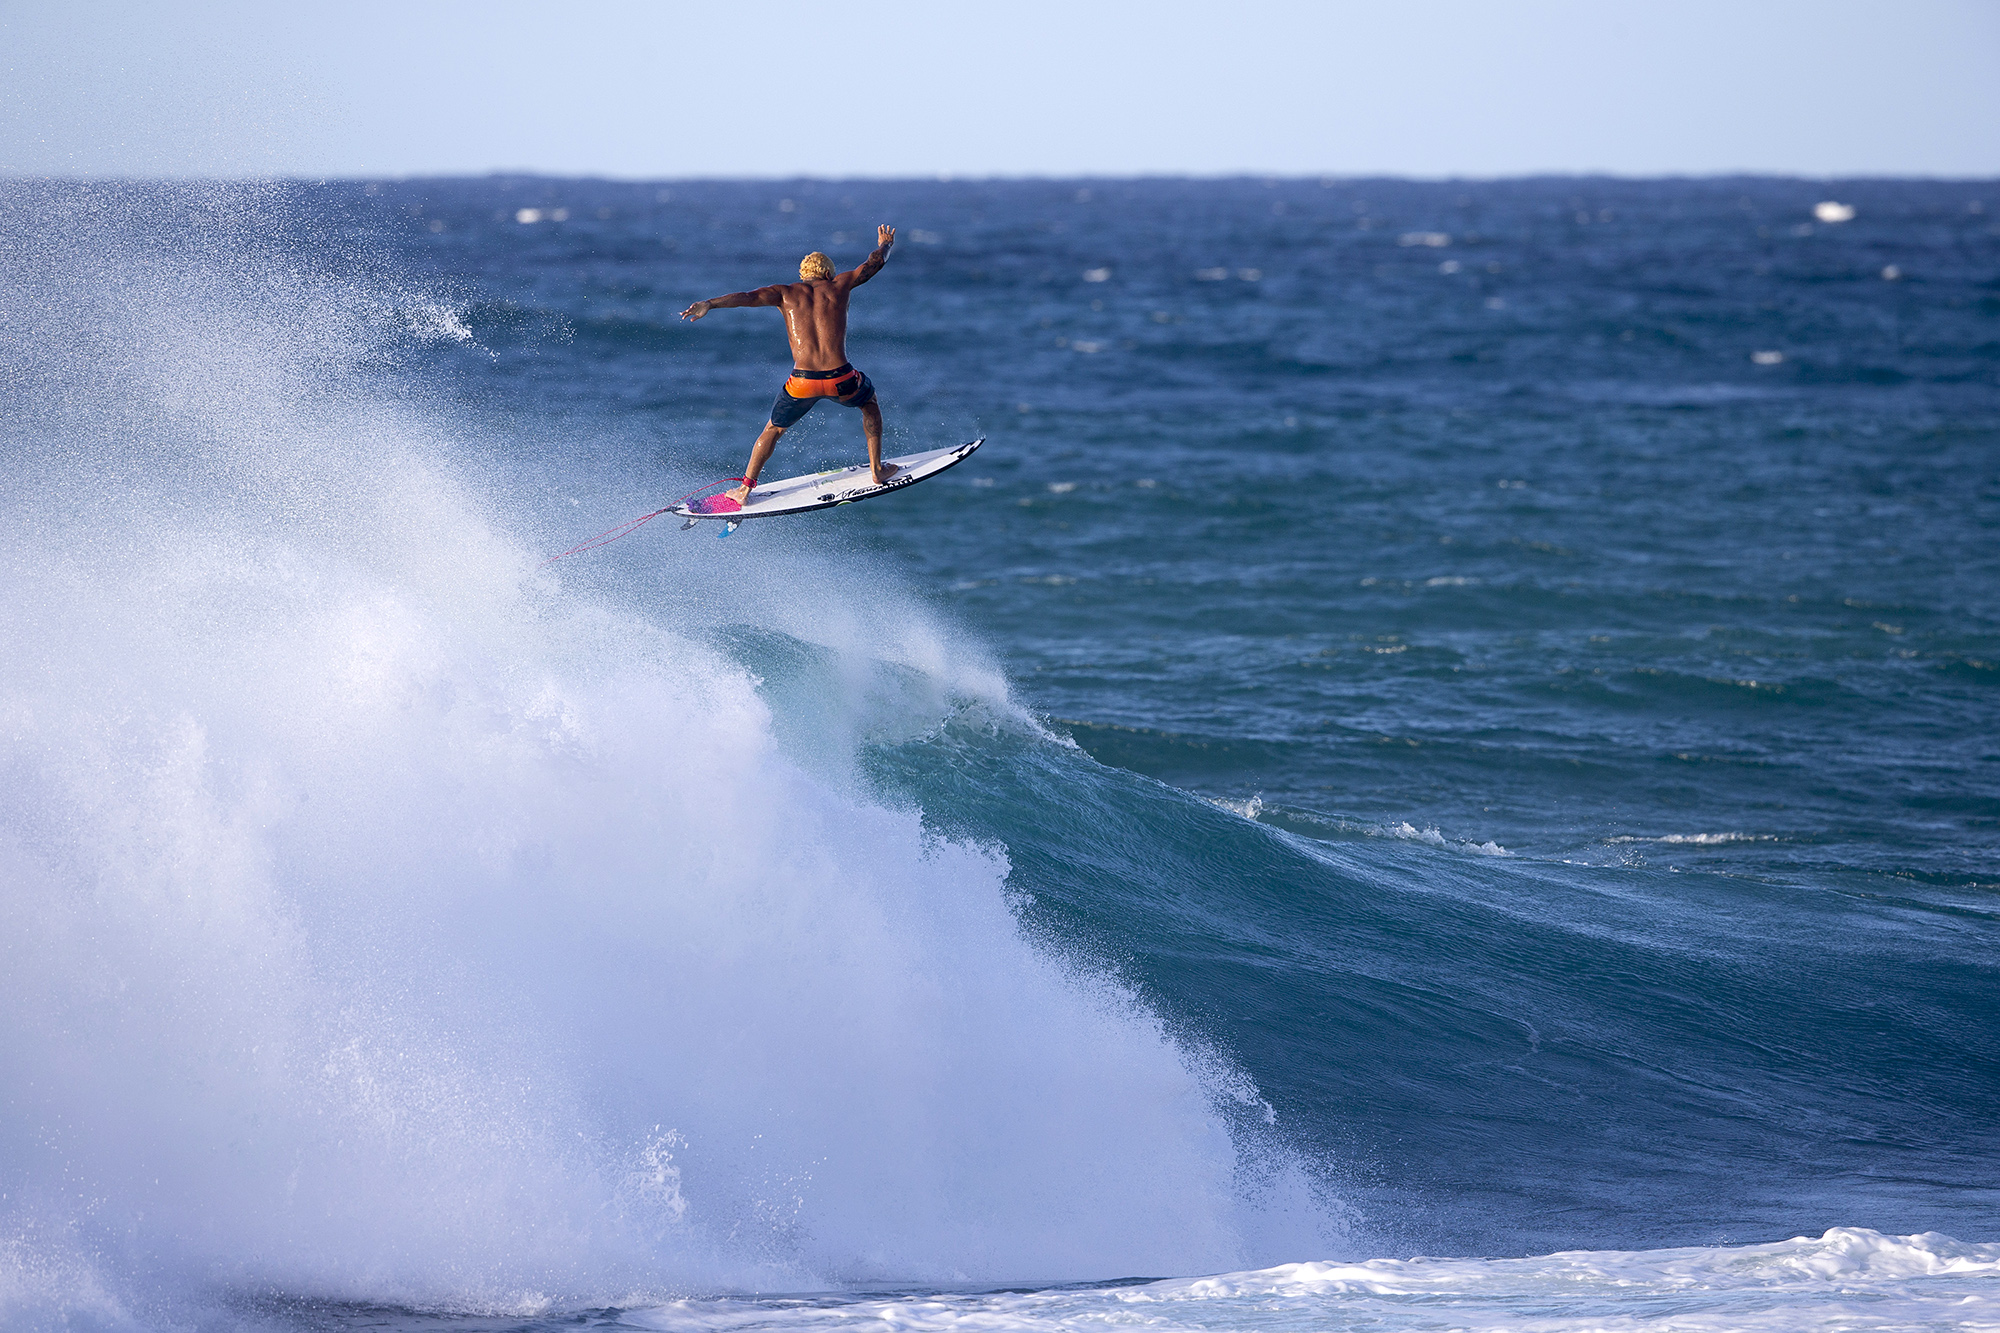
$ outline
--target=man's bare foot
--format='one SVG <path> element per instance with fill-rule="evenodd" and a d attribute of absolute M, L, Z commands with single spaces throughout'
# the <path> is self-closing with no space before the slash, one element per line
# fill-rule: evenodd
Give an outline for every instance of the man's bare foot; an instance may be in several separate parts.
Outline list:
<path fill-rule="evenodd" d="M 740 505 L 747 502 L 752 489 L 752 485 L 744 484 L 733 488 L 725 493 L 727 497 L 736 501 Z"/>
<path fill-rule="evenodd" d="M 888 462 L 882 462 L 873 469 L 873 479 L 876 485 L 884 484 L 901 469 L 898 465 Z"/>

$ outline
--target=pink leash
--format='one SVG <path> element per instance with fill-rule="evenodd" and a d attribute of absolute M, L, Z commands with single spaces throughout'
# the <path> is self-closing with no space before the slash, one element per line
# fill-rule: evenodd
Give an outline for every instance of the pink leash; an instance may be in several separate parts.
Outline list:
<path fill-rule="evenodd" d="M 566 557 L 601 547 L 616 541 L 656 518 L 672 511 L 702 493 L 730 482 L 741 482 L 755 487 L 745 477 L 731 477 L 708 483 L 671 504 L 611 529 L 543 562 L 544 566 Z"/>

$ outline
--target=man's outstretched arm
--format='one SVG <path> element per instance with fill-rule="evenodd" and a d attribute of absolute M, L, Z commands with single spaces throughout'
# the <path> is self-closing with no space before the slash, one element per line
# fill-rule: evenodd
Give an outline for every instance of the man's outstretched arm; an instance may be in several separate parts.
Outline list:
<path fill-rule="evenodd" d="M 698 320 L 712 309 L 782 305 L 783 291 L 782 286 L 769 286 L 749 291 L 739 292 L 696 302 L 681 313 L 681 318 L 688 320 Z"/>
<path fill-rule="evenodd" d="M 878 227 L 878 246 L 858 267 L 843 276 L 849 279 L 848 286 L 859 285 L 866 282 L 884 267 L 894 243 L 895 229 L 885 224 Z"/>

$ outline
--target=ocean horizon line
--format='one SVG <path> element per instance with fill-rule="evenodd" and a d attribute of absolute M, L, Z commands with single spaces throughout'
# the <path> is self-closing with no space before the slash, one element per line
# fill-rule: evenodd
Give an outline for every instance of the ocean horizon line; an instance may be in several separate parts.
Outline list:
<path fill-rule="evenodd" d="M 1628 183 L 1759 181 L 1828 184 L 1926 184 L 1939 185 L 2000 183 L 2000 175 L 1854 172 L 1826 173 L 1742 170 L 1641 173 L 1607 170 L 1442 174 L 1382 172 L 1267 172 L 1248 170 L 1079 173 L 995 172 L 824 175 L 795 173 L 652 175 L 503 168 L 485 170 L 360 173 L 123 174 L 17 172 L 0 166 L 0 181 L 55 183 L 280 183 L 317 184 L 445 181 L 542 180 L 616 185 L 836 184 L 1059 183 L 1063 184 L 1185 182 L 1217 183 L 1262 182 L 1293 184 L 1492 184 L 1561 181 L 1602 181 Z"/>

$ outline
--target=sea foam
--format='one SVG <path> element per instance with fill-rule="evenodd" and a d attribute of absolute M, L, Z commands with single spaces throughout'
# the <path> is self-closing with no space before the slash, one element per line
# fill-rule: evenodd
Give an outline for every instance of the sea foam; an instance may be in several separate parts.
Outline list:
<path fill-rule="evenodd" d="M 1822 1236 L 1762 1244 L 1644 1251 L 1582 1251 L 1514 1259 L 1379 1259 L 1356 1263 L 1310 1262 L 1195 1279 L 1040 1292 L 939 1293 L 755 1304 L 730 1300 L 688 1300 L 626 1314 L 627 1321 L 662 1330 L 721 1330 L 747 1326 L 801 1333 L 817 1330 L 990 1330 L 994 1333 L 1044 1333 L 1134 1325 L 1165 1331 L 1252 1328 L 1289 1332 L 1335 1328 L 1561 1333 L 1656 1329 L 1788 1333 L 1806 1330 L 1988 1329 L 2000 1311 L 2000 1245 L 1968 1245 L 1934 1232 L 1896 1237 L 1861 1228 L 1834 1228 Z"/>

